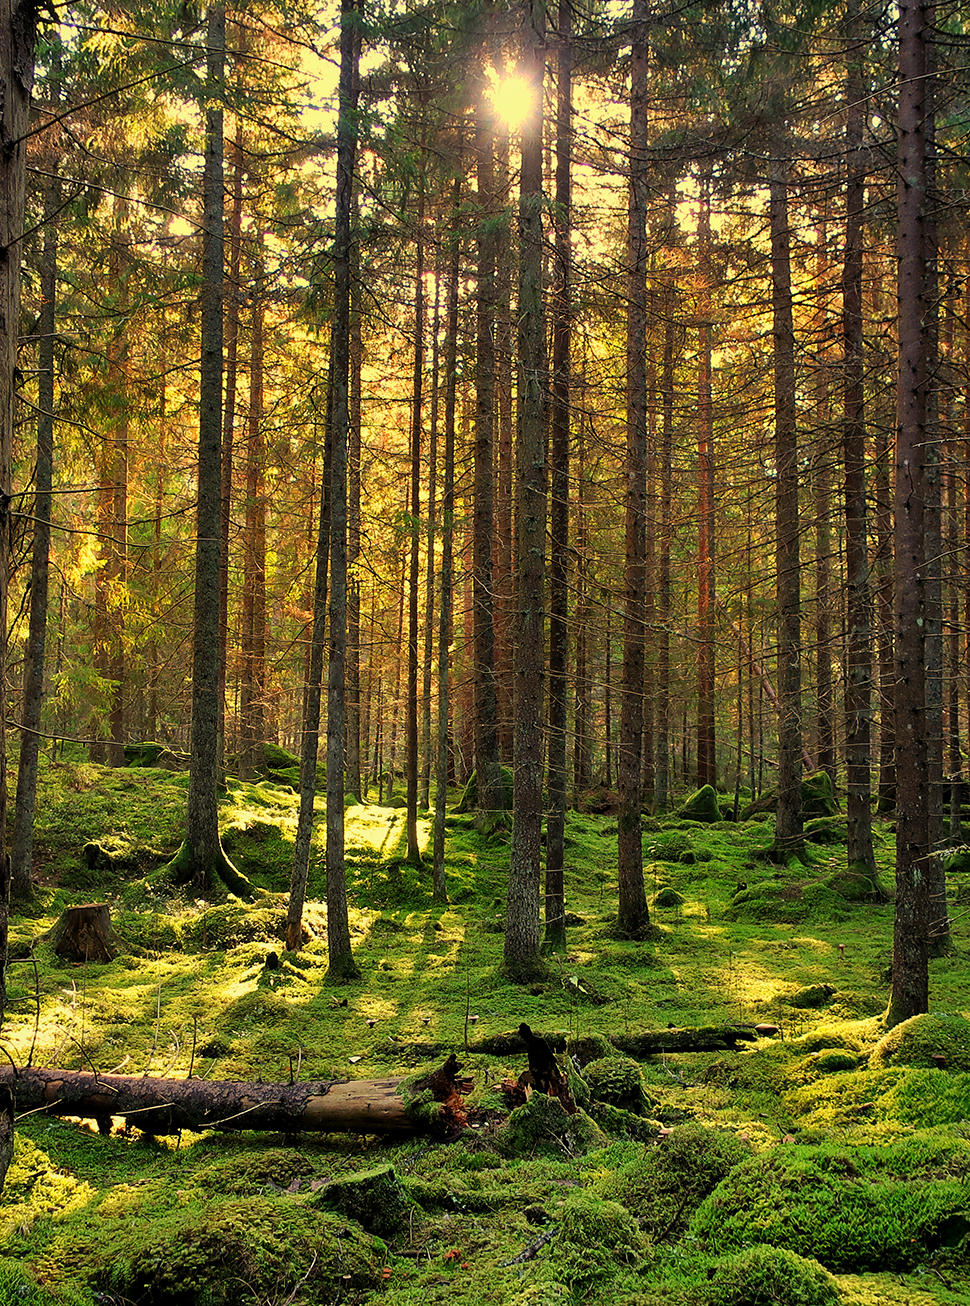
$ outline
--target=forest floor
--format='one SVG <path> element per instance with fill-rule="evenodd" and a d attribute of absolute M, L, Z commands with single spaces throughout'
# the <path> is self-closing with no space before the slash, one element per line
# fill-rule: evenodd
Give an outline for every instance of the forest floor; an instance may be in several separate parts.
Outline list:
<path fill-rule="evenodd" d="M 186 899 L 167 887 L 159 868 L 180 846 L 186 777 L 154 768 L 107 769 L 78 760 L 44 766 L 35 841 L 40 888 L 30 909 L 12 920 L 9 1008 L 0 1049 L 14 1063 L 157 1076 L 274 1081 L 405 1076 L 433 1068 L 455 1050 L 491 1122 L 452 1143 L 331 1134 L 290 1138 L 241 1132 L 155 1137 L 34 1114 L 17 1122 L 17 1152 L 0 1203 L 0 1305 L 138 1306 L 414 1306 L 447 1302 L 452 1306 L 718 1306 L 965 1303 L 970 1299 L 970 968 L 967 922 L 956 895 L 952 947 L 931 964 L 931 1015 L 885 1035 L 893 907 L 846 881 L 839 821 L 818 824 L 806 866 L 773 867 L 759 856 L 771 843 L 771 818 L 737 824 L 648 819 L 644 848 L 654 933 L 646 943 L 616 938 L 616 818 L 569 814 L 566 851 L 568 953 L 548 957 L 548 979 L 521 989 L 500 976 L 509 835 L 479 836 L 471 816 L 448 816 L 448 905 L 431 901 L 429 872 L 404 865 L 404 810 L 359 804 L 346 812 L 351 937 L 362 980 L 339 988 L 328 985 L 321 855 L 310 872 L 307 946 L 296 956 L 281 947 L 298 799 L 288 784 L 231 782 L 221 815 L 227 851 L 254 885 L 254 901 Z M 524 1107 L 519 1127 L 504 1123 L 496 1084 L 525 1070 L 526 1056 L 479 1050 L 520 1023 L 566 1039 L 579 1067 L 600 1038 L 727 1022 L 778 1027 L 738 1050 L 599 1059 L 584 1074 L 591 1090 L 581 1125 Z M 112 963 L 65 964 L 39 939 L 69 904 L 108 901 L 121 950 Z M 338 1180 L 388 1164 L 386 1203 L 351 1214 L 333 1198 Z M 893 835 L 880 825 L 875 837 L 882 884 L 892 886 Z"/>

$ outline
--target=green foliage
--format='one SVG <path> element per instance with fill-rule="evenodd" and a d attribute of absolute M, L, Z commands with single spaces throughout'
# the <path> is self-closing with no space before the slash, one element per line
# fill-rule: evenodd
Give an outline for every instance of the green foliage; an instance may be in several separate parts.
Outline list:
<path fill-rule="evenodd" d="M 709 1306 L 833 1306 L 841 1300 L 841 1292 L 835 1279 L 814 1259 L 802 1257 L 783 1248 L 761 1245 L 756 1245 L 718 1263 L 705 1298 Z"/>
<path fill-rule="evenodd" d="M 312 1199 L 315 1204 L 334 1208 L 370 1232 L 387 1239 L 406 1232 L 408 1225 L 408 1217 L 415 1211 L 412 1203 L 393 1166 L 389 1162 L 333 1180 Z"/>

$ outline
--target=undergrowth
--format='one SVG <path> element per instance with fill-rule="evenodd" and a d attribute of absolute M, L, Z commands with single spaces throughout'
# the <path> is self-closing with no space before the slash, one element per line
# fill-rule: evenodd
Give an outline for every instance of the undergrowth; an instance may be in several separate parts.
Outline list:
<path fill-rule="evenodd" d="M 293 1306 L 334 1303 L 472 1306 L 700 1306 L 736 1302 L 951 1303 L 966 1300 L 970 1155 L 970 981 L 965 923 L 958 918 L 951 953 L 930 963 L 933 1017 L 884 1037 L 892 904 L 839 892 L 844 844 L 811 843 L 806 866 L 775 868 L 757 858 L 770 841 L 770 824 L 649 820 L 643 842 L 656 936 L 646 943 L 616 940 L 616 817 L 570 813 L 567 828 L 567 952 L 549 955 L 547 977 L 520 989 L 501 978 L 509 836 L 477 834 L 473 815 L 448 815 L 448 904 L 432 903 L 430 872 L 405 865 L 403 811 L 359 803 L 346 810 L 350 928 L 360 983 L 328 985 L 322 828 L 314 836 L 303 950 L 289 955 L 282 944 L 297 807 L 284 757 L 269 779 L 229 785 L 220 820 L 233 860 L 258 889 L 249 905 L 213 891 L 206 899 L 177 895 L 158 872 L 181 842 L 186 777 L 150 768 L 113 771 L 77 761 L 42 768 L 36 896 L 11 923 L 10 998 L 2 1049 L 17 1064 L 208 1079 L 376 1079 L 432 1070 L 453 1050 L 475 1085 L 468 1099 L 485 1114 L 454 1144 L 353 1135 L 186 1134 L 159 1138 L 34 1115 L 21 1121 L 0 1215 L 0 1305 Z M 572 1080 L 586 1110 L 572 1122 L 537 1093 L 512 1129 L 495 1086 L 527 1065 L 504 1036 L 523 1023 L 585 1053 Z M 111 964 L 61 963 L 43 938 L 67 905 L 97 899 L 108 902 L 122 951 Z M 609 1038 L 728 1021 L 751 1027 L 740 1048 L 659 1054 L 634 1063 L 611 1048 Z M 338 1182 L 377 1170 L 394 1189 L 403 1215 L 379 1233 L 327 1203 Z M 881 882 L 892 883 L 891 839 L 876 829 Z"/>

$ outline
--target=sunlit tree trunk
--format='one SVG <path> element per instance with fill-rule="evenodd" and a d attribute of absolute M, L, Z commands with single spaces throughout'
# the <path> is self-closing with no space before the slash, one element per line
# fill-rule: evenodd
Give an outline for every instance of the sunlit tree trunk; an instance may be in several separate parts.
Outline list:
<path fill-rule="evenodd" d="M 803 835 L 801 789 L 801 682 L 800 573 L 798 503 L 798 444 L 796 414 L 794 336 L 791 281 L 788 187 L 785 163 L 774 163 L 769 188 L 772 288 L 776 493 L 776 587 L 778 607 L 778 696 L 779 702 L 777 807 L 775 845 L 778 856 L 800 851 Z"/>
<path fill-rule="evenodd" d="M 898 352 L 895 517 L 895 593 L 896 730 L 897 758 L 906 760 L 897 770 L 896 887 L 892 983 L 887 1019 L 890 1026 L 929 1010 L 928 959 L 931 910 L 930 893 L 929 772 L 926 679 L 926 521 L 929 357 L 927 325 L 928 285 L 926 139 L 927 45 L 926 7 L 911 0 L 901 0 L 899 7 L 899 93 L 897 135 Z"/>
<path fill-rule="evenodd" d="M 423 394 L 425 339 L 425 295 L 424 280 L 425 258 L 425 210 L 424 175 L 419 180 L 416 245 L 414 346 L 410 441 L 410 482 L 409 505 L 410 531 L 407 592 L 408 599 L 406 715 L 406 814 L 407 862 L 416 867 L 422 865 L 417 834 L 418 778 L 418 684 L 420 517 L 421 456 L 423 428 Z"/>
<path fill-rule="evenodd" d="M 357 141 L 357 111 L 360 38 L 355 0 L 342 0 L 340 48 L 339 116 L 337 134 L 337 172 L 334 259 L 334 316 L 331 384 L 332 444 L 328 690 L 327 743 L 327 814 L 326 819 L 328 976 L 337 981 L 356 979 L 359 973 L 351 951 L 344 853 L 344 775 L 347 588 L 347 480 L 349 409 L 351 236 L 352 194 Z"/>
<path fill-rule="evenodd" d="M 41 308 L 38 324 L 37 448 L 34 475 L 33 534 L 31 554 L 29 624 L 24 656 L 23 700 L 14 823 L 11 841 L 11 893 L 20 900 L 30 896 L 33 838 L 44 693 L 44 674 L 48 612 L 55 415 L 54 346 L 56 326 L 58 231 L 56 216 L 60 210 L 62 187 L 55 166 L 47 187 L 43 253 L 41 267 Z"/>
<path fill-rule="evenodd" d="M 253 271 L 253 290 L 251 312 L 251 344 L 245 473 L 246 477 L 245 527 L 243 537 L 243 557 L 242 661 L 240 685 L 240 722 L 239 775 L 245 779 L 255 776 L 263 761 L 266 670 L 265 651 L 266 571 L 266 509 L 264 475 L 263 395 L 264 337 L 263 267 L 261 258 L 257 258 Z"/>
<path fill-rule="evenodd" d="M 872 650 L 867 529 L 863 306 L 862 295 L 865 172 L 862 151 L 866 103 L 860 53 L 851 54 L 846 89 L 848 112 L 846 131 L 847 182 L 845 251 L 842 278 L 843 306 L 843 429 L 847 634 L 845 695 L 847 802 L 847 864 L 870 876 L 875 874 L 871 811 L 871 742 Z M 852 37 L 858 32 L 857 6 L 853 9 Z"/>
<path fill-rule="evenodd" d="M 558 6 L 558 47 L 555 226 L 555 285 L 553 294 L 551 427 L 550 586 L 548 798 L 545 894 L 545 946 L 553 951 L 565 949 L 564 847 L 566 804 L 568 615 L 570 462 L 571 328 L 571 258 L 572 0 L 561 0 Z"/>
<path fill-rule="evenodd" d="M 647 480 L 646 375 L 646 218 L 649 193 L 647 143 L 648 48 L 646 0 L 634 0 L 632 36 L 629 213 L 627 260 L 628 309 L 626 347 L 627 369 L 627 400 L 625 543 L 625 604 L 620 739 L 618 763 L 619 804 L 618 823 L 618 929 L 629 937 L 642 937 L 649 925 L 643 873 L 641 823 L 645 569 L 645 529 Z"/>
<path fill-rule="evenodd" d="M 504 953 L 505 971 L 515 982 L 526 982 L 539 968 L 539 901 L 541 850 L 545 636 L 546 530 L 547 510 L 545 330 L 542 285 L 542 95 L 545 54 L 545 15 L 542 0 L 526 0 L 520 69 L 533 91 L 532 111 L 522 126 L 519 218 L 520 260 L 518 311 L 518 398 L 516 450 L 517 570 L 516 623 L 514 654 L 514 810 Z"/>
<path fill-rule="evenodd" d="M 710 182 L 706 176 L 702 183 L 697 235 L 699 260 L 698 333 L 698 562 L 697 786 L 715 785 L 717 778 L 715 724 L 715 623 L 714 600 L 715 574 L 715 496 L 712 389 L 712 355 L 710 225 Z"/>

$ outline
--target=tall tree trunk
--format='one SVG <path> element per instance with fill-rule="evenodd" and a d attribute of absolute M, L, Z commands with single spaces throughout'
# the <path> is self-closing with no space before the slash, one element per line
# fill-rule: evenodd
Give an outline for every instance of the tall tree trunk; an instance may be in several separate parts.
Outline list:
<path fill-rule="evenodd" d="M 347 479 L 349 410 L 351 236 L 352 196 L 357 142 L 356 113 L 359 83 L 360 32 L 355 0 L 342 0 L 341 13 L 339 103 L 334 261 L 334 316 L 331 381 L 332 451 L 331 506 L 327 750 L 327 812 L 326 816 L 328 975 L 337 982 L 359 978 L 359 972 L 351 952 L 344 853 L 344 763 L 347 590 Z"/>
<path fill-rule="evenodd" d="M 511 762 L 513 750 L 513 696 L 512 648 L 514 619 L 513 530 L 513 413 L 512 396 L 513 344 L 511 303 L 513 270 L 510 223 L 504 219 L 498 224 L 496 236 L 497 286 L 495 359 L 497 380 L 498 458 L 496 487 L 494 579 L 495 597 L 495 667 L 500 760 Z M 509 203 L 509 148 L 508 129 L 503 127 L 498 131 L 497 150 L 496 201 L 504 205 Z"/>
<path fill-rule="evenodd" d="M 426 812 L 431 805 L 431 776 L 435 765 L 432 741 L 432 701 L 436 610 L 435 595 L 435 567 L 438 530 L 438 474 L 441 356 L 439 337 L 441 326 L 441 287 L 445 271 L 444 254 L 439 245 L 435 269 L 435 285 L 431 332 L 432 345 L 427 494 L 427 524 L 426 535 L 424 637 L 421 697 L 420 750 L 422 762 L 419 780 L 419 803 Z"/>
<path fill-rule="evenodd" d="M 207 105 L 206 112 L 201 312 L 201 359 L 192 681 L 191 759 L 184 844 L 169 867 L 177 880 L 207 890 L 216 875 L 236 894 L 248 895 L 250 884 L 232 865 L 221 846 L 218 821 L 219 748 L 219 589 L 220 569 L 224 252 L 223 223 L 223 114 L 225 34 L 225 7 L 213 4 L 207 14 Z"/>
<path fill-rule="evenodd" d="M 545 894 L 545 947 L 554 951 L 565 951 L 564 849 L 566 804 L 568 613 L 571 345 L 571 283 L 572 9 L 573 0 L 560 0 L 558 7 L 558 48 L 555 227 L 555 287 L 553 296 L 551 430 L 550 585 L 548 797 Z"/>
<path fill-rule="evenodd" d="M 421 448 L 423 417 L 423 393 L 425 338 L 425 303 L 424 280 L 425 258 L 425 211 L 424 174 L 419 179 L 415 280 L 415 323 L 410 446 L 410 489 L 409 506 L 410 528 L 408 582 L 407 686 L 406 693 L 406 814 L 407 862 L 420 868 L 421 860 L 417 832 L 418 780 L 418 680 L 420 521 Z"/>
<path fill-rule="evenodd" d="M 232 199 L 230 215 L 230 238 L 229 271 L 224 333 L 225 381 L 221 458 L 219 624 L 219 662 L 217 695 L 219 726 L 219 770 L 223 772 L 226 743 L 225 710 L 228 644 L 229 547 L 232 505 L 233 451 L 236 410 L 238 347 L 241 292 L 240 282 L 243 179 L 243 139 L 242 118 L 237 114 L 232 152 L 233 164 Z"/>
<path fill-rule="evenodd" d="M 674 314 L 676 295 L 673 285 L 664 284 L 662 297 L 663 358 L 661 380 L 662 412 L 659 478 L 660 486 L 660 510 L 658 564 L 658 597 L 656 619 L 656 680 L 660 691 L 656 699 L 654 752 L 655 766 L 653 798 L 655 811 L 663 812 L 669 807 L 671 796 L 671 694 L 670 641 L 672 609 L 671 554 L 673 539 L 672 519 L 673 503 L 673 417 L 675 377 L 674 370 Z"/>
<path fill-rule="evenodd" d="M 790 266 L 790 234 L 786 166 L 778 161 L 771 170 L 769 203 L 770 215 L 773 329 L 776 492 L 776 585 L 778 608 L 778 694 L 780 709 L 778 732 L 778 798 L 775 840 L 775 851 L 780 858 L 801 850 L 803 834 L 801 790 L 801 683 L 800 574 L 798 504 L 798 447 L 796 415 L 794 336 Z"/>
<path fill-rule="evenodd" d="M 539 894 L 541 855 L 544 660 L 545 654 L 545 556 L 547 507 L 545 330 L 542 288 L 542 113 L 545 48 L 545 0 L 525 0 L 520 69 L 532 91 L 532 109 L 522 128 L 519 218 L 520 258 L 518 309 L 518 397 L 516 457 L 517 559 L 517 605 L 514 653 L 514 808 L 504 955 L 505 971 L 515 982 L 525 982 L 541 968 L 539 952 Z"/>
<path fill-rule="evenodd" d="M 21 733 L 14 822 L 11 843 L 11 893 L 20 901 L 30 896 L 33 837 L 44 693 L 44 672 L 48 612 L 55 413 L 55 352 L 58 246 L 57 215 L 60 209 L 62 186 L 54 164 L 48 184 L 41 273 L 41 309 L 38 325 L 37 449 L 35 471 L 28 635 L 24 655 L 23 702 L 20 726 Z"/>
<path fill-rule="evenodd" d="M 449 775 L 450 653 L 452 638 L 453 553 L 455 493 L 455 427 L 460 247 L 459 232 L 461 200 L 461 175 L 453 181 L 445 330 L 445 403 L 444 420 L 445 450 L 442 525 L 441 591 L 438 648 L 438 691 L 436 745 L 436 783 L 433 851 L 433 895 L 436 902 L 447 902 L 447 886 L 444 866 L 446 801 Z"/>
<path fill-rule="evenodd" d="M 846 234 L 842 281 L 843 303 L 842 321 L 844 368 L 843 400 L 844 420 L 843 427 L 847 635 L 845 692 L 847 799 L 847 865 L 871 877 L 875 872 L 871 811 L 871 749 L 870 728 L 872 681 L 872 653 L 867 532 L 863 309 L 862 295 L 865 170 L 862 152 L 866 102 L 862 72 L 862 50 L 857 47 L 850 55 L 846 92 L 848 115 L 846 127 L 846 154 L 849 173 L 846 191 Z M 853 4 L 850 16 L 850 39 L 860 41 L 857 4 Z"/>
<path fill-rule="evenodd" d="M 899 7 L 899 79 L 897 180 L 898 350 L 895 518 L 895 588 L 896 736 L 897 756 L 907 763 L 897 768 L 896 894 L 891 995 L 887 1015 L 890 1027 L 929 1009 L 928 951 L 931 908 L 930 889 L 929 773 L 925 643 L 927 614 L 925 514 L 929 365 L 926 321 L 928 282 L 926 159 L 927 30 L 925 6 L 910 0 L 901 0 Z"/>
<path fill-rule="evenodd" d="M 646 219 L 649 194 L 647 142 L 649 71 L 646 0 L 634 0 L 632 37 L 629 214 L 627 258 L 628 313 L 626 347 L 627 369 L 626 503 L 625 514 L 625 606 L 620 738 L 618 765 L 619 804 L 618 823 L 618 928 L 626 937 L 641 938 L 650 924 L 644 885 L 641 830 L 646 508 L 647 480 L 646 375 Z"/>
<path fill-rule="evenodd" d="M 0 703 L 7 703 L 8 677 L 8 599 L 12 568 L 12 521 L 10 515 L 20 302 L 20 239 L 23 233 L 26 165 L 24 140 L 28 125 L 33 80 L 36 9 L 30 3 L 18 4 L 5 0 L 0 3 L 0 155 L 0 339 L 4 353 L 0 365 Z M 0 711 L 0 1026 L 5 1012 L 10 869 L 7 834 L 8 779 L 5 711 Z M 6 1101 L 0 1104 L 0 1185 L 1 1189 L 13 1152 L 12 1114 Z"/>
<path fill-rule="evenodd" d="M 242 632 L 242 671 L 240 689 L 240 724 L 239 775 L 248 779 L 256 775 L 263 762 L 265 696 L 266 512 L 264 477 L 263 400 L 264 337 L 263 268 L 260 256 L 253 267 L 253 287 L 251 311 L 251 346 L 246 455 L 246 503 L 243 545 L 244 562 Z"/>
<path fill-rule="evenodd" d="M 712 370 L 710 180 L 706 176 L 702 182 L 698 223 L 699 287 L 698 306 L 698 602 L 697 786 L 715 785 L 717 780 L 715 722 L 715 612 L 714 605 L 715 571 L 715 466 L 713 437 Z"/>
<path fill-rule="evenodd" d="M 495 635 L 493 579 L 494 504 L 495 354 L 497 236 L 495 231 L 494 114 L 482 83 L 476 106 L 475 135 L 477 179 L 478 257 L 476 304 L 474 487 L 472 546 L 473 556 L 473 625 L 475 692 L 475 757 L 479 812 L 485 829 L 490 827 L 505 808 L 505 788 L 499 759 L 498 710 L 495 670 Z"/>
<path fill-rule="evenodd" d="M 361 551 L 361 488 L 362 378 L 363 356 L 359 244 L 354 242 L 352 253 L 350 376 L 350 417 L 348 480 L 348 594 L 346 787 L 347 794 L 362 797 L 361 748 L 360 598 L 359 562 Z M 355 218 L 358 209 L 355 198 Z"/>

